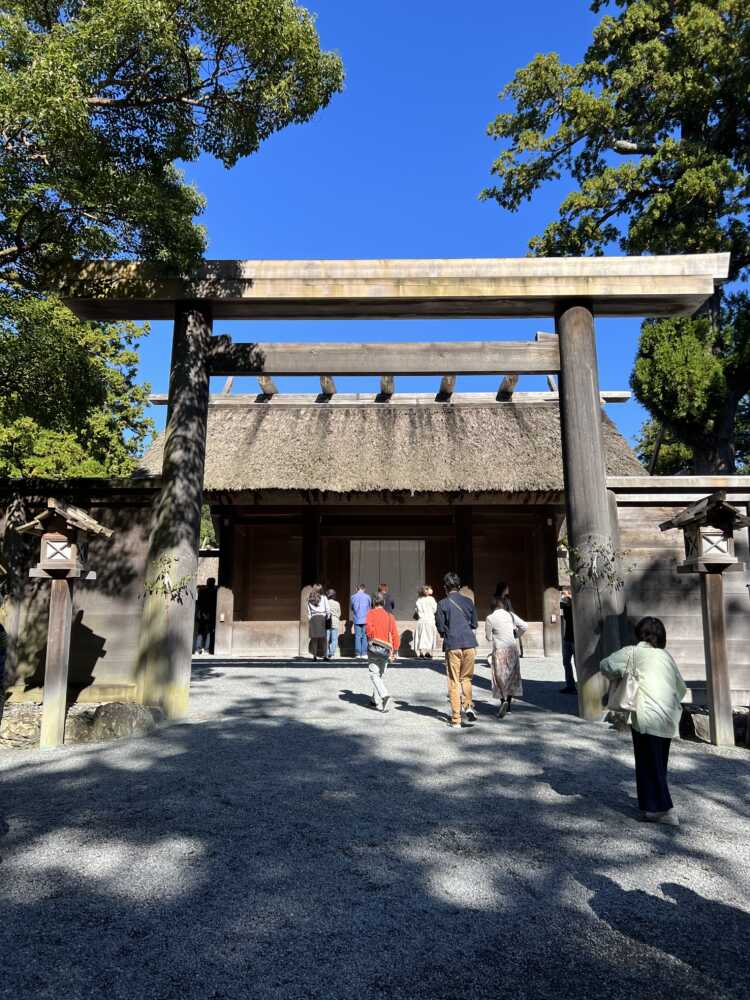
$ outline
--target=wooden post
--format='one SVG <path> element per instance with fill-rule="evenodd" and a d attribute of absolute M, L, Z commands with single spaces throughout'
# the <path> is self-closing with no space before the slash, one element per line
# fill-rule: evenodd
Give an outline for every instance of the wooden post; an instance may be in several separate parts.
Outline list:
<path fill-rule="evenodd" d="M 68 669 L 72 622 L 72 582 L 66 578 L 56 578 L 51 581 L 48 633 L 40 740 L 40 749 L 50 749 L 63 745 L 67 702 Z"/>
<path fill-rule="evenodd" d="M 457 562 L 456 569 L 463 585 L 473 589 L 474 581 L 473 535 L 473 510 L 471 506 L 457 506 L 454 510 L 455 541 Z"/>
<path fill-rule="evenodd" d="M 544 514 L 541 533 L 542 547 L 541 559 L 542 563 L 543 595 L 543 645 L 545 657 L 560 656 L 562 651 L 562 637 L 560 619 L 561 614 L 557 551 L 558 542 L 557 519 L 553 513 Z"/>
<path fill-rule="evenodd" d="M 152 580 L 159 571 L 168 574 L 173 587 L 180 587 L 177 594 L 156 593 L 146 598 L 141 631 L 138 671 L 140 699 L 145 703 L 160 705 L 169 719 L 184 717 L 188 705 L 194 625 L 200 518 L 201 514 L 209 393 L 208 359 L 212 325 L 210 309 L 206 302 L 187 301 L 176 304 L 162 475 L 162 488 L 156 506 L 147 567 L 147 578 Z"/>
<path fill-rule="evenodd" d="M 299 639 L 298 653 L 300 657 L 307 657 L 310 653 L 309 622 L 307 608 L 309 598 L 312 588 L 310 584 L 306 584 L 301 587 L 300 596 Z"/>
<path fill-rule="evenodd" d="M 722 572 L 712 572 L 700 573 L 705 658 L 706 662 L 707 687 L 710 713 L 710 735 L 712 744 L 720 746 L 735 746 L 731 697 L 731 681 L 729 672 L 726 637 L 723 583 Z"/>
<path fill-rule="evenodd" d="M 614 591 L 612 598 L 614 611 L 617 616 L 616 627 L 614 621 L 611 626 L 611 632 L 607 637 L 607 645 L 611 651 L 624 645 L 631 644 L 634 640 L 628 621 L 624 569 L 622 564 L 619 519 L 616 494 L 612 490 L 608 490 L 607 494 L 610 518 L 610 527 L 612 543 L 615 554 L 616 571 L 623 585 Z"/>
<path fill-rule="evenodd" d="M 233 585 L 233 570 L 235 554 L 235 540 L 234 524 L 223 517 L 220 525 L 218 586 L 215 634 L 215 654 L 231 655 L 233 643 L 234 600 Z"/>
<path fill-rule="evenodd" d="M 309 629 L 307 614 L 307 603 L 312 584 L 319 582 L 320 570 L 320 515 L 317 507 L 308 507 L 303 510 L 302 523 L 302 556 L 300 594 L 299 656 L 307 656 L 310 650 Z"/>
<path fill-rule="evenodd" d="M 569 544 L 585 557 L 598 547 L 612 546 L 610 519 L 607 491 L 593 313 L 589 305 L 582 302 L 560 304 L 555 318 L 560 350 L 560 378 L 559 382 L 563 461 Z M 599 671 L 599 661 L 618 645 L 613 636 L 620 634 L 615 590 L 602 580 L 597 588 L 586 582 L 582 585 L 574 581 L 573 610 L 580 715 L 588 719 L 599 719 L 603 710 L 603 696 L 608 687 Z"/>

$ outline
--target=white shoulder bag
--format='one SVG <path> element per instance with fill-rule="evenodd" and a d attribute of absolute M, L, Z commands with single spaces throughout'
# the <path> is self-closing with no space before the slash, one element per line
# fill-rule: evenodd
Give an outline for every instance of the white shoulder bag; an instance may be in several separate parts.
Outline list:
<path fill-rule="evenodd" d="M 609 710 L 626 713 L 635 712 L 637 707 L 637 697 L 639 689 L 639 681 L 635 664 L 637 647 L 632 647 L 632 654 L 626 665 L 625 672 L 615 687 L 610 690 L 607 706 Z"/>

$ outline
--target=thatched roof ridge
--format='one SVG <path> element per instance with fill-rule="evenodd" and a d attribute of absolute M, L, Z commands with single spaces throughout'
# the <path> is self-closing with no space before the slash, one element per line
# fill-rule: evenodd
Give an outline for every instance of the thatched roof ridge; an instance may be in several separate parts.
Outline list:
<path fill-rule="evenodd" d="M 526 492 L 563 490 L 563 482 L 558 403 L 512 403 L 453 406 L 449 404 L 409 406 L 367 405 L 270 406 L 261 404 L 209 407 L 205 488 L 214 491 L 265 490 L 313 490 L 341 493 L 388 491 L 429 492 Z M 602 415 L 608 474 L 622 476 L 645 474 L 643 468 L 608 416 Z M 154 474 L 161 472 L 164 435 L 160 435 L 143 458 L 144 471 Z"/>

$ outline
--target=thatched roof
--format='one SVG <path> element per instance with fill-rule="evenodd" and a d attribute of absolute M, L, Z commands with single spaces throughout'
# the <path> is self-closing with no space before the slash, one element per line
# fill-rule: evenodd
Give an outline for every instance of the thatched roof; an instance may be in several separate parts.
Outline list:
<path fill-rule="evenodd" d="M 314 490 L 341 493 L 382 491 L 435 492 L 507 492 L 562 491 L 563 483 L 558 403 L 503 403 L 469 405 L 339 404 L 290 405 L 234 402 L 210 406 L 204 487 L 211 491 L 274 490 Z M 608 475 L 644 475 L 644 469 L 607 415 L 602 415 Z M 164 436 L 160 434 L 143 459 L 144 470 L 155 475 L 161 471 Z"/>

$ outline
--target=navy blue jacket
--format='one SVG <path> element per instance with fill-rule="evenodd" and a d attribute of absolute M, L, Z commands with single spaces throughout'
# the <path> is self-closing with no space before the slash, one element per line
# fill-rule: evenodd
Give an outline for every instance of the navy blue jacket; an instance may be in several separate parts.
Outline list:
<path fill-rule="evenodd" d="M 444 640 L 444 650 L 464 649 L 477 647 L 478 643 L 474 631 L 478 625 L 475 605 L 470 599 L 462 595 L 457 591 L 451 591 L 449 595 L 438 603 L 436 617 L 437 630 Z"/>

